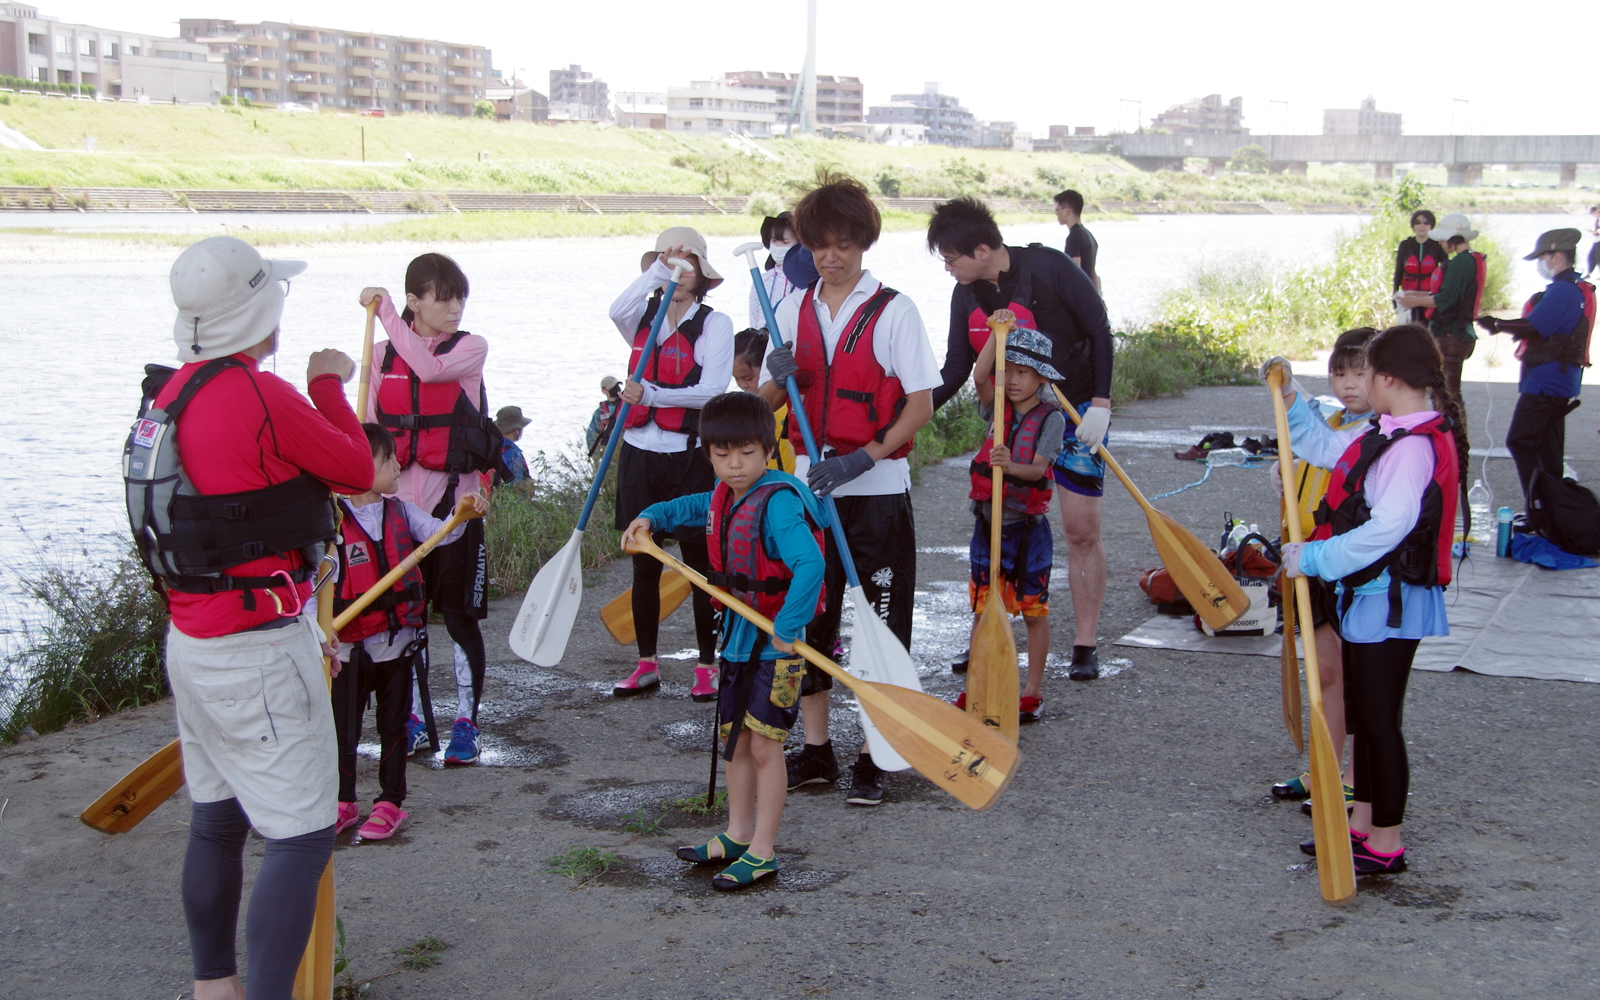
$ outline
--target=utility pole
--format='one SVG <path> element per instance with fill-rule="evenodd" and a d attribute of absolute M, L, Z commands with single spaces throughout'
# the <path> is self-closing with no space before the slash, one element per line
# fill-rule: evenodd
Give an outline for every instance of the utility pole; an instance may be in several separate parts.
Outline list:
<path fill-rule="evenodd" d="M 815 61 L 816 35 L 816 0 L 808 0 L 807 50 L 801 80 L 802 94 L 800 111 L 801 115 L 801 133 L 808 135 L 815 135 L 816 113 L 816 84 Z"/>

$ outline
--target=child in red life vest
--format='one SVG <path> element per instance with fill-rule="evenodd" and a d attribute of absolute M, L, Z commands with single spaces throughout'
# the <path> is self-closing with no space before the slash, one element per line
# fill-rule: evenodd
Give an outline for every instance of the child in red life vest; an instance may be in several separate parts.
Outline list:
<path fill-rule="evenodd" d="M 731 863 L 712 880 L 718 890 L 741 889 L 776 874 L 775 839 L 788 787 L 783 744 L 797 719 L 804 665 L 793 646 L 819 609 L 825 568 L 821 542 L 827 518 L 812 492 L 796 477 L 766 467 L 776 447 L 772 409 L 760 395 L 731 391 L 709 400 L 701 412 L 700 435 L 719 484 L 712 490 L 649 506 L 628 526 L 624 543 L 690 523 L 705 527 L 712 581 L 774 621 L 776 635 L 770 638 L 732 610 L 724 612 L 718 718 L 725 745 L 729 822 L 727 830 L 700 846 L 679 848 L 678 857 L 697 863 Z"/>
<path fill-rule="evenodd" d="M 372 813 L 357 833 L 364 840 L 388 839 L 408 817 L 402 807 L 406 792 L 407 726 L 412 704 L 412 676 L 419 630 L 426 622 L 421 572 L 415 567 L 339 633 L 339 658 L 344 665 L 332 682 L 332 701 L 338 743 L 339 795 L 337 834 L 360 820 L 355 791 L 357 751 L 368 694 L 376 694 L 376 720 L 380 741 L 379 775 L 380 791 Z M 373 455 L 374 479 L 370 490 L 345 500 L 335 614 L 341 613 L 445 523 L 406 501 L 383 495 L 395 492 L 400 470 L 393 436 L 381 424 L 363 424 Z M 464 524 L 445 537 L 442 546 L 456 541 L 466 532 Z M 488 506 L 481 496 L 472 496 L 480 511 Z"/>
<path fill-rule="evenodd" d="M 1382 331 L 1367 347 L 1369 404 L 1378 417 L 1377 427 L 1336 431 L 1311 411 L 1296 383 L 1284 386 L 1294 455 L 1333 470 L 1313 540 L 1284 547 L 1285 574 L 1325 580 L 1328 614 L 1342 640 L 1347 725 L 1353 736 L 1354 803 L 1350 826 L 1357 875 L 1399 873 L 1407 867 L 1400 834 L 1409 786 L 1406 740 L 1401 725 L 1404 696 L 1415 652 L 1422 637 L 1449 635 L 1443 590 L 1451 578 L 1451 550 L 1458 500 L 1469 532 L 1471 518 L 1459 472 L 1468 460 L 1468 440 L 1461 412 L 1447 386 L 1444 361 L 1432 335 L 1420 326 L 1408 324 Z M 1263 376 L 1276 366 L 1289 375 L 1288 361 L 1276 357 L 1263 364 Z"/>
<path fill-rule="evenodd" d="M 1053 343 L 1040 332 L 1017 328 L 1007 339 L 1005 380 L 1006 414 L 1005 445 L 993 446 L 994 369 L 994 339 L 990 340 L 976 362 L 974 380 L 981 406 L 991 414 L 991 430 L 970 467 L 972 485 L 969 494 L 975 525 L 970 547 L 971 574 L 969 592 L 976 622 L 993 593 L 995 582 L 990 580 L 992 477 L 998 469 L 1004 480 L 1000 596 L 1007 613 L 1022 615 L 1026 623 L 1029 669 L 1020 702 L 1020 720 L 1029 723 L 1042 717 L 1042 681 L 1049 648 L 1048 587 L 1053 558 L 1053 535 L 1047 518 L 1052 491 L 1051 467 L 1064 439 L 1065 417 L 1054 402 L 1041 399 L 1049 381 L 1062 378 L 1050 362 Z M 998 310 L 995 317 L 1014 320 L 1009 310 Z M 964 691 L 955 704 L 965 709 Z"/>
<path fill-rule="evenodd" d="M 460 497 L 476 492 L 487 498 L 502 449 L 502 435 L 490 416 L 482 373 L 489 347 L 485 338 L 460 329 L 470 283 L 456 262 L 443 254 L 428 253 L 411 260 L 405 275 L 405 309 L 398 313 L 387 290 L 369 286 L 358 295 L 361 305 L 379 301 L 377 316 L 389 339 L 373 346 L 368 409 L 374 421 L 394 433 L 400 472 L 396 495 L 438 518 L 449 518 Z M 478 757 L 477 714 L 486 672 L 486 649 L 479 622 L 488 615 L 486 552 L 482 520 L 466 523 L 463 544 L 436 548 L 423 562 L 427 604 L 441 614 L 454 646 L 458 704 L 444 763 L 452 765 L 474 763 Z M 409 722 L 409 749 L 418 749 L 425 736 L 420 719 Z"/>

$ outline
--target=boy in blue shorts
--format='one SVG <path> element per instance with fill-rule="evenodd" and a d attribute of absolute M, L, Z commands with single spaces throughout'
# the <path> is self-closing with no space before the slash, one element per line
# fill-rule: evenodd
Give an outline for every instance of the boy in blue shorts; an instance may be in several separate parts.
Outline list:
<path fill-rule="evenodd" d="M 774 415 L 765 399 L 754 393 L 730 392 L 711 398 L 700 412 L 698 433 L 719 483 L 713 490 L 650 505 L 628 525 L 623 541 L 625 549 L 660 531 L 688 525 L 705 525 L 712 581 L 773 621 L 776 634 L 769 638 L 743 617 L 729 610 L 724 613 L 718 701 L 719 732 L 724 742 L 729 819 L 728 828 L 704 845 L 679 848 L 678 857 L 698 864 L 732 862 L 712 880 L 718 890 L 739 890 L 776 874 L 775 840 L 788 785 L 783 745 L 798 716 L 804 661 L 794 653 L 794 644 L 821 606 L 824 566 L 821 533 L 827 518 L 812 492 L 796 477 L 766 467 L 776 450 Z"/>
<path fill-rule="evenodd" d="M 976 363 L 974 378 L 981 409 L 989 413 L 991 430 L 970 467 L 971 485 L 969 496 L 976 523 L 970 546 L 971 574 L 969 590 L 976 623 L 994 592 L 995 582 L 990 579 L 992 475 L 1001 474 L 1004 482 L 999 593 L 1006 612 L 1025 618 L 1029 668 L 1020 701 L 1020 722 L 1035 722 L 1042 716 L 1042 683 L 1049 646 L 1049 580 L 1053 559 L 1053 540 L 1048 518 L 1052 487 L 1052 468 L 1063 441 L 1066 418 L 1054 402 L 1040 397 L 1060 375 L 1050 362 L 1050 340 L 1035 330 L 1017 329 L 1007 338 L 1005 384 L 1007 424 L 1001 446 L 993 444 L 994 379 L 994 340 L 985 346 Z M 998 319 L 1012 319 L 1014 315 L 1004 310 L 994 313 Z M 956 700 L 957 707 L 965 708 L 965 691 Z"/>

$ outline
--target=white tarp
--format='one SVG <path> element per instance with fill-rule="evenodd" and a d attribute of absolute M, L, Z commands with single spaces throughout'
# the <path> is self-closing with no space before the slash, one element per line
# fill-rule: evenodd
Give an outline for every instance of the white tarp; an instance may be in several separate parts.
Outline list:
<path fill-rule="evenodd" d="M 1417 669 L 1446 672 L 1457 667 L 1488 675 L 1600 683 L 1600 569 L 1554 571 L 1490 555 L 1476 554 L 1458 564 L 1456 579 L 1445 593 L 1451 630 L 1450 636 L 1422 640 L 1414 664 Z M 1189 618 L 1157 615 L 1118 641 L 1116 645 L 1278 658 L 1282 647 L 1281 636 L 1238 638 L 1204 636 Z"/>

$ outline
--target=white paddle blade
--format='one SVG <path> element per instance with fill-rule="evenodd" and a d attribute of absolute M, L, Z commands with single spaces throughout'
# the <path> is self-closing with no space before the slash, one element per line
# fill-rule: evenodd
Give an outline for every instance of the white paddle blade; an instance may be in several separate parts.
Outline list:
<path fill-rule="evenodd" d="M 877 614 L 861 587 L 850 590 L 855 616 L 855 624 L 852 636 L 849 669 L 851 674 L 865 680 L 921 691 L 920 679 L 906 649 Z M 911 766 L 887 743 L 862 707 L 860 719 L 870 755 L 877 767 L 886 771 L 902 771 Z"/>
<path fill-rule="evenodd" d="M 580 552 L 583 532 L 576 530 L 568 543 L 543 566 L 530 585 L 510 633 L 509 646 L 516 655 L 539 666 L 555 666 L 562 659 L 582 598 L 582 584 Z"/>

